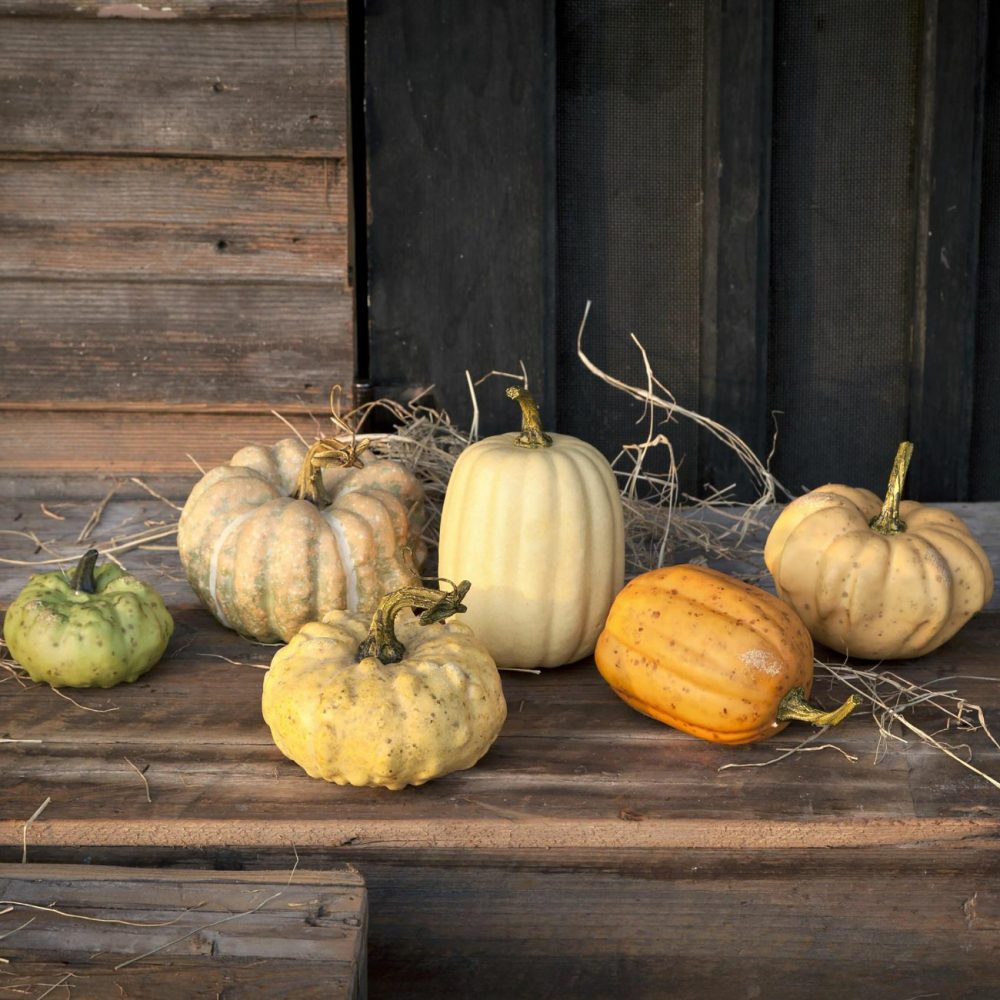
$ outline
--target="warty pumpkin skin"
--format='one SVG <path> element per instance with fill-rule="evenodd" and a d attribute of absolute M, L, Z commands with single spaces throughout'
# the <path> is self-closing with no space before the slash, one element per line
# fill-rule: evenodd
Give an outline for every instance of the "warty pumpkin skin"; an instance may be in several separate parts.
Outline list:
<path fill-rule="evenodd" d="M 805 704 L 813 681 L 813 643 L 806 628 L 788 605 L 761 589 L 711 569 L 691 564 L 654 569 L 633 579 L 615 599 L 593 655 L 601 675 L 627 704 L 644 714 L 697 737 L 717 743 L 740 744 L 756 742 L 777 734 L 792 718 L 825 726 L 837 723 L 856 707 L 853 698 L 836 711 L 826 714 Z"/>
<path fill-rule="evenodd" d="M 178 547 L 188 580 L 202 602 L 222 624 L 259 641 L 288 640 L 304 624 L 334 609 L 372 611 L 383 594 L 418 581 L 417 568 L 427 552 L 419 534 L 423 521 L 423 489 L 414 477 L 398 463 L 380 459 L 335 441 L 319 442 L 310 449 L 292 437 L 270 447 L 250 446 L 239 450 L 228 463 L 209 471 L 192 490 L 179 520 Z M 325 465 L 339 456 L 349 465 Z"/>
<path fill-rule="evenodd" d="M 375 786 L 396 790 L 473 766 L 493 744 L 506 718 L 506 705 L 496 664 L 468 627 L 440 619 L 464 608 L 460 603 L 469 585 L 463 582 L 451 595 L 423 588 L 407 588 L 385 597 L 374 617 L 338 610 L 326 615 L 321 623 L 308 623 L 275 656 L 263 683 L 262 712 L 278 748 L 311 776 L 342 785 Z M 394 623 L 397 612 L 406 607 L 419 607 L 424 614 Z"/>
<path fill-rule="evenodd" d="M 837 484 L 826 485 L 792 501 L 774 523 L 766 543 L 764 557 L 779 594 L 795 608 L 817 641 L 840 653 L 867 659 L 897 659 L 923 656 L 946 642 L 991 599 L 994 582 L 988 557 L 961 519 L 947 511 L 900 498 L 913 446 L 905 441 L 898 450 L 885 502 L 868 490 Z"/>
<path fill-rule="evenodd" d="M 439 551 L 439 573 L 446 578 L 475 580 L 466 620 L 502 668 L 555 667 L 590 655 L 612 601 L 624 581 L 624 522 L 619 492 L 609 463 L 595 448 L 578 438 L 542 431 L 536 406 L 524 389 L 513 388 L 507 392 L 523 406 L 523 432 L 502 434 L 475 443 L 462 451 L 450 477 L 442 512 Z"/>

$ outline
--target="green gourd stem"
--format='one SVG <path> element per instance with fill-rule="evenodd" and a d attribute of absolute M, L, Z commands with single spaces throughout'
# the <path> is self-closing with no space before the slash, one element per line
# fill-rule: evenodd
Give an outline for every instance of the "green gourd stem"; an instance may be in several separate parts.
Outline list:
<path fill-rule="evenodd" d="M 421 611 L 420 624 L 425 625 L 440 621 L 454 614 L 468 610 L 461 602 L 470 587 L 469 581 L 463 581 L 450 592 L 430 588 L 414 587 L 401 588 L 383 597 L 376 610 L 367 636 L 358 647 L 358 659 L 374 656 L 384 664 L 396 663 L 404 658 L 405 648 L 395 635 L 395 618 L 400 611 L 408 607 Z"/>
<path fill-rule="evenodd" d="M 536 402 L 528 391 L 518 386 L 511 386 L 506 389 L 506 395 L 520 404 L 522 415 L 522 427 L 521 432 L 515 440 L 515 444 L 520 447 L 535 449 L 549 447 L 553 444 L 551 437 L 545 433 L 542 427 L 540 415 Z"/>
<path fill-rule="evenodd" d="M 838 708 L 828 712 L 824 712 L 808 703 L 803 688 L 797 687 L 792 689 L 784 696 L 779 704 L 776 715 L 777 721 L 799 721 L 808 722 L 820 727 L 837 725 L 849 716 L 861 703 L 861 699 L 853 694 Z"/>
<path fill-rule="evenodd" d="M 871 529 L 886 535 L 900 533 L 906 531 L 906 525 L 899 515 L 899 506 L 905 480 L 913 451 L 913 443 L 904 441 L 899 445 L 890 476 L 886 495 L 881 512 L 870 523 Z"/>
<path fill-rule="evenodd" d="M 83 556 L 75 568 L 71 578 L 70 583 L 74 591 L 90 594 L 96 593 L 96 585 L 94 572 L 98 555 L 98 549 L 90 549 Z"/>
<path fill-rule="evenodd" d="M 294 497 L 312 502 L 319 507 L 329 506 L 330 500 L 323 484 L 322 473 L 324 466 L 336 463 L 344 468 L 363 466 L 359 456 L 371 446 L 367 439 L 346 443 L 333 439 L 320 439 L 307 449 L 297 481 Z"/>

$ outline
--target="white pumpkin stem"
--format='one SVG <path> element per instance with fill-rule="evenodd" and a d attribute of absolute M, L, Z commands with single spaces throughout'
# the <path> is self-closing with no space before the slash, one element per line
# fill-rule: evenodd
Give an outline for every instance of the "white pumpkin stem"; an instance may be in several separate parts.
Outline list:
<path fill-rule="evenodd" d="M 71 578 L 70 583 L 74 591 L 91 594 L 96 593 L 96 582 L 94 576 L 94 572 L 99 550 L 91 548 L 84 554 L 75 568 Z"/>
<path fill-rule="evenodd" d="M 899 445 L 890 476 L 886 495 L 881 512 L 869 523 L 872 529 L 883 534 L 892 534 L 904 532 L 907 524 L 899 517 L 900 500 L 913 451 L 913 443 L 905 441 Z"/>
<path fill-rule="evenodd" d="M 531 394 L 525 389 L 519 386 L 511 386 L 506 389 L 506 395 L 520 404 L 522 415 L 522 427 L 520 435 L 515 439 L 515 444 L 520 447 L 535 449 L 549 447 L 553 444 L 551 437 L 544 432 L 538 407 Z"/>
<path fill-rule="evenodd" d="M 468 610 L 461 602 L 471 585 L 468 581 L 462 581 L 449 592 L 419 587 L 402 588 L 383 597 L 376 610 L 367 636 L 360 645 L 358 651 L 359 659 L 374 656 L 385 664 L 397 663 L 405 656 L 405 648 L 395 635 L 395 618 L 400 611 L 408 607 L 422 612 L 419 620 L 421 625 L 427 625 Z"/>
<path fill-rule="evenodd" d="M 310 446 L 306 452 L 296 485 L 295 498 L 308 500 L 321 507 L 327 506 L 330 502 L 322 481 L 322 471 L 325 466 L 336 463 L 343 467 L 361 467 L 360 455 L 370 447 L 368 439 L 354 440 L 348 443 L 333 439 L 320 439 Z"/>
<path fill-rule="evenodd" d="M 853 694 L 837 709 L 825 712 L 808 703 L 802 686 L 791 689 L 784 697 L 779 704 L 776 715 L 777 721 L 799 721 L 808 722 L 820 727 L 837 725 L 849 716 L 861 703 L 861 699 Z"/>

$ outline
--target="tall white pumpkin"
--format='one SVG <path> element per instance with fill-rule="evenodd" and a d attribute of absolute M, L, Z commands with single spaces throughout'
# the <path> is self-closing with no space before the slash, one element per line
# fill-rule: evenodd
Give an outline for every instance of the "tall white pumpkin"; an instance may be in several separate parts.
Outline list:
<path fill-rule="evenodd" d="M 506 433 L 474 443 L 461 454 L 451 474 L 442 512 L 438 571 L 443 578 L 472 581 L 465 620 L 488 649 L 498 666 L 529 669 L 570 663 L 592 653 L 613 600 L 624 583 L 624 528 L 621 502 L 614 475 L 606 459 L 590 444 L 569 435 L 543 433 L 535 402 L 525 390 L 512 386 L 506 393 L 522 406 L 522 433 Z"/>

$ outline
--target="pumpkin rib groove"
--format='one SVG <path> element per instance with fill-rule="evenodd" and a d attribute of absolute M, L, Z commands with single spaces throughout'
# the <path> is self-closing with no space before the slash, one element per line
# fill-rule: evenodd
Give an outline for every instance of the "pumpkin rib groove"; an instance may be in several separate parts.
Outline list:
<path fill-rule="evenodd" d="M 707 690 L 721 697 L 725 694 L 724 687 L 728 684 L 731 688 L 736 678 L 727 678 L 718 661 L 712 663 L 713 670 L 706 672 L 706 664 L 712 662 L 703 651 L 675 637 L 673 648 L 689 655 L 683 659 L 672 653 L 667 657 L 670 667 L 669 673 L 684 683 L 695 686 L 701 691 Z M 638 659 L 655 666 L 654 661 L 635 643 L 627 640 L 614 630 L 614 624 L 609 622 L 608 633 L 617 644 L 630 652 Z M 739 685 L 739 697 L 753 695 L 761 686 L 745 677 L 746 682 Z M 781 652 L 773 647 L 766 651 L 776 663 L 781 661 Z M 749 674 L 752 668 L 742 661 L 738 673 Z M 713 685 L 706 682 L 707 677 L 719 683 Z"/>
<path fill-rule="evenodd" d="M 900 498 L 913 445 L 904 441 L 897 451 L 884 503 L 867 490 L 828 484 L 789 503 L 774 522 L 765 545 L 765 561 L 779 591 L 801 616 L 816 639 L 839 652 L 874 660 L 912 658 L 928 654 L 947 641 L 989 601 L 995 583 L 988 558 L 961 518 L 950 512 Z M 843 541 L 851 528 L 865 539 L 855 547 Z M 826 502 L 835 495 L 847 498 L 841 511 Z"/>
<path fill-rule="evenodd" d="M 192 490 L 178 524 L 178 548 L 189 582 L 202 601 L 223 624 L 260 641 L 288 640 L 300 626 L 347 601 L 349 579 L 341 558 L 346 557 L 356 583 L 359 552 L 371 565 L 364 568 L 366 601 L 373 604 L 388 588 L 417 583 L 416 563 L 427 553 L 416 520 L 422 518 L 422 487 L 401 465 L 365 453 L 363 469 L 323 469 L 329 500 L 325 507 L 294 495 L 308 449 L 290 437 L 269 448 L 250 446 L 239 450 L 228 464 L 209 471 Z M 322 515 L 338 502 L 359 513 L 354 520 L 337 520 L 332 524 Z M 310 461 L 323 461 L 330 457 L 313 447 Z"/>

